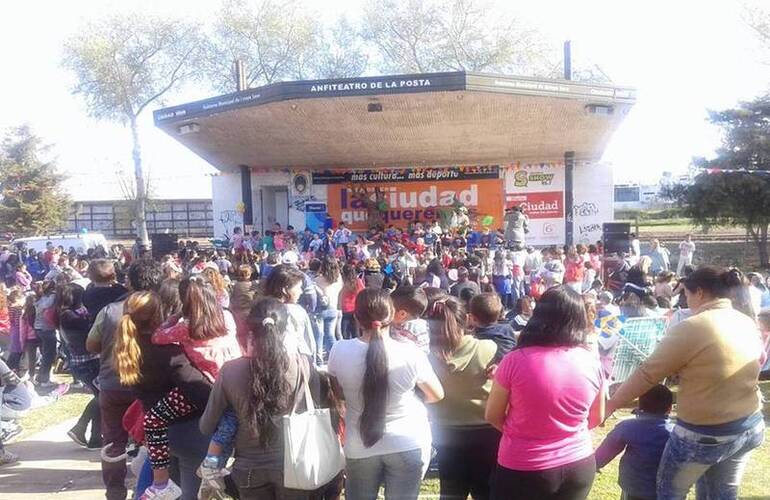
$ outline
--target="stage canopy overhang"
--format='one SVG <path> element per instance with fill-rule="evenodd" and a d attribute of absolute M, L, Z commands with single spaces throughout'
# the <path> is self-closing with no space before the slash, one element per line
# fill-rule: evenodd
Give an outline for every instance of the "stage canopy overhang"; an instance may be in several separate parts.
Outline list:
<path fill-rule="evenodd" d="M 608 141 L 636 101 L 633 88 L 566 81 L 455 72 L 279 83 L 158 110 L 153 113 L 156 125 L 221 171 L 230 172 L 242 167 L 389 167 L 424 165 L 501 164 L 513 161 L 536 162 L 563 160 L 565 152 L 572 151 L 577 161 L 596 161 L 600 159 Z"/>

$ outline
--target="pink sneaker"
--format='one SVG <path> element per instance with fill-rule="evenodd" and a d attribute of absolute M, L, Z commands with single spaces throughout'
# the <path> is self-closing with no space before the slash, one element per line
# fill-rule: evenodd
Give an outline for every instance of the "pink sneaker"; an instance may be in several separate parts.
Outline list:
<path fill-rule="evenodd" d="M 70 384 L 68 383 L 61 383 L 63 384 L 58 384 L 48 395 L 54 396 L 58 398 L 66 394 L 70 389 Z"/>

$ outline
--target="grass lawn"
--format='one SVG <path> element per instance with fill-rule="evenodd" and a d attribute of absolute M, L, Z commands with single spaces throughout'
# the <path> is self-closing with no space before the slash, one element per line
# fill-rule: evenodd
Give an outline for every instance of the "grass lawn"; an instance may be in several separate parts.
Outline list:
<path fill-rule="evenodd" d="M 20 419 L 20 423 L 23 427 L 23 431 L 15 440 L 25 439 L 27 437 L 43 430 L 50 426 L 58 424 L 66 420 L 79 416 L 92 397 L 91 394 L 80 392 L 73 392 L 65 395 L 56 402 L 50 405 L 32 410 L 24 418 Z"/>

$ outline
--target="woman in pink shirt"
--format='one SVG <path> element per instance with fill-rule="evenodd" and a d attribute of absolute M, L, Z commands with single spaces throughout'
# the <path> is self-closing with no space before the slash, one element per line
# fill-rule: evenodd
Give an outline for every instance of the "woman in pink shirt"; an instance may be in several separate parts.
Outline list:
<path fill-rule="evenodd" d="M 545 291 L 534 310 L 533 315 L 521 334 L 517 348 L 505 357 L 498 368 L 486 408 L 486 420 L 503 433 L 498 454 L 498 464 L 492 486 L 492 499 L 540 499 L 581 500 L 587 497 L 593 483 L 596 467 L 589 430 L 602 422 L 604 410 L 603 383 L 599 361 L 586 345 L 586 336 L 589 326 L 581 296 L 566 286 L 559 286 Z"/>

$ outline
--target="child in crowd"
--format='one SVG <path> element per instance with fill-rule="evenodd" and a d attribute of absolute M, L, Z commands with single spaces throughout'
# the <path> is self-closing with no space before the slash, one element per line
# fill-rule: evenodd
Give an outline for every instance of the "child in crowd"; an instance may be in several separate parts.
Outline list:
<path fill-rule="evenodd" d="M 583 284 L 585 268 L 585 263 L 583 259 L 578 253 L 576 247 L 569 247 L 569 248 L 564 261 L 565 271 L 563 280 L 565 284 L 579 294 L 583 292 Z"/>
<path fill-rule="evenodd" d="M 25 299 L 23 289 L 16 287 L 12 288 L 7 298 L 7 306 L 8 310 L 10 342 L 9 351 L 8 366 L 18 373 L 23 352 L 24 340 L 21 336 L 21 317 L 23 313 Z"/>
<path fill-rule="evenodd" d="M 391 337 L 398 340 L 411 342 L 428 354 L 430 346 L 430 336 L 428 323 L 422 316 L 428 307 L 428 300 L 423 288 L 411 286 L 403 286 L 396 289 L 391 295 L 395 310 L 393 324 L 391 328 Z"/>
<path fill-rule="evenodd" d="M 598 309 L 605 311 L 614 316 L 620 316 L 620 310 L 618 306 L 613 303 L 613 296 L 611 292 L 607 291 L 602 291 L 598 296 L 598 301 L 599 305 Z"/>
<path fill-rule="evenodd" d="M 674 294 L 672 284 L 674 276 L 674 273 L 667 271 L 662 272 L 656 277 L 654 287 L 654 298 L 663 297 L 668 299 L 672 299 Z"/>
<path fill-rule="evenodd" d="M 525 296 L 518 299 L 514 311 L 514 315 L 511 321 L 511 325 L 516 336 L 521 332 L 529 321 L 535 306 L 535 302 L 533 298 L 529 296 Z"/>
<path fill-rule="evenodd" d="M 495 289 L 506 305 L 509 307 L 513 305 L 513 266 L 512 262 L 506 259 L 505 253 L 501 251 L 496 251 L 494 257 L 492 267 L 492 281 Z"/>
<path fill-rule="evenodd" d="M 509 323 L 497 323 L 503 314 L 503 306 L 499 296 L 494 293 L 483 293 L 475 296 L 470 302 L 470 317 L 475 328 L 474 334 L 477 339 L 489 339 L 494 341 L 498 347 L 493 363 L 499 363 L 505 355 L 513 349 L 516 345 L 514 338 L 515 332 Z"/>
<path fill-rule="evenodd" d="M 673 396 L 671 391 L 663 385 L 657 385 L 639 398 L 638 407 L 635 418 L 620 422 L 607 436 L 595 452 L 597 469 L 601 469 L 610 462 L 619 454 L 625 450 L 620 462 L 618 482 L 626 499 L 656 500 L 656 478 L 659 465 L 664 449 L 674 425 L 668 417 L 673 403 Z"/>
<path fill-rule="evenodd" d="M 585 270 L 584 270 L 582 286 L 582 293 L 585 293 L 589 291 L 594 289 L 594 283 L 596 280 L 596 272 L 591 262 L 589 261 L 584 263 Z"/>
<path fill-rule="evenodd" d="M 88 269 L 88 276 L 91 282 L 85 290 L 82 300 L 84 305 L 87 310 L 90 324 L 93 324 L 98 313 L 109 304 L 118 300 L 127 293 L 127 289 L 122 285 L 117 283 L 115 266 L 112 261 L 105 259 L 97 259 L 90 262 Z"/>
<path fill-rule="evenodd" d="M 26 361 L 26 371 L 17 368 L 20 377 L 24 378 L 26 372 L 29 376 L 29 380 L 34 379 L 36 371 L 37 352 L 41 347 L 41 342 L 34 329 L 34 324 L 36 316 L 36 308 L 35 306 L 36 298 L 34 294 L 28 294 L 25 299 L 19 329 L 19 334 L 21 345 Z"/>
<path fill-rule="evenodd" d="M 182 318 L 170 318 L 170 325 L 155 332 L 152 336 L 152 343 L 156 345 L 179 344 L 193 365 L 213 384 L 223 364 L 227 361 L 240 357 L 242 352 L 236 337 L 234 327 L 228 328 L 228 321 L 233 324 L 229 311 L 223 310 L 218 302 L 215 288 L 198 276 L 181 281 L 179 286 L 182 303 Z M 175 387 L 150 408 L 145 408 L 144 427 L 151 465 L 153 470 L 153 484 L 144 494 L 149 498 L 162 493 L 167 489 L 174 491 L 178 488 L 168 477 L 168 428 L 170 424 L 190 414 L 195 408 L 183 388 Z"/>

